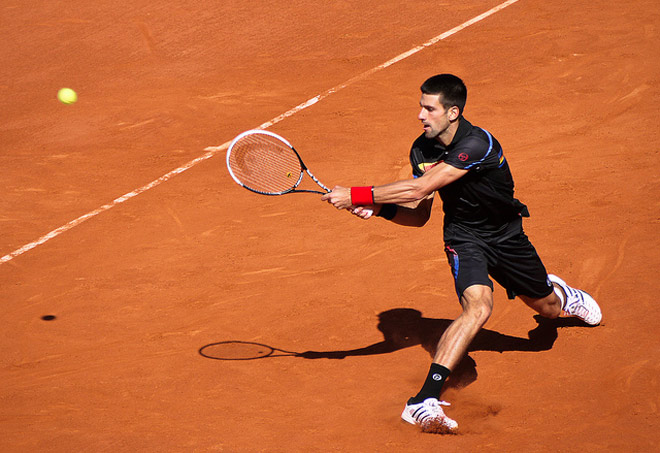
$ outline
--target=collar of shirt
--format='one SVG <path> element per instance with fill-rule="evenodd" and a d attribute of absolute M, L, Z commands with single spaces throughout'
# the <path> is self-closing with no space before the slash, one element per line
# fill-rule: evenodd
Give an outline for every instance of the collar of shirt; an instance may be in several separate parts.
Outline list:
<path fill-rule="evenodd" d="M 468 121 L 461 115 L 458 120 L 459 122 L 458 128 L 450 144 L 447 148 L 452 148 L 461 140 L 468 135 L 472 128 L 472 124 Z"/>

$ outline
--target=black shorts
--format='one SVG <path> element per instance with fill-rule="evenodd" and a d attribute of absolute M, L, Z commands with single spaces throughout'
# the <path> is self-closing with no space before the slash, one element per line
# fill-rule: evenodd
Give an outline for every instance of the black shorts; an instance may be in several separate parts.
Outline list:
<path fill-rule="evenodd" d="M 540 298 L 547 297 L 554 289 L 548 278 L 546 270 L 540 258 L 522 228 L 522 219 L 516 219 L 501 232 L 494 235 L 478 235 L 466 229 L 452 225 L 445 228 L 445 249 L 454 278 L 456 291 L 459 298 L 468 287 L 476 284 L 488 286 L 493 290 L 493 284 L 488 275 L 506 289 L 508 297 L 512 299 L 519 295 Z"/>

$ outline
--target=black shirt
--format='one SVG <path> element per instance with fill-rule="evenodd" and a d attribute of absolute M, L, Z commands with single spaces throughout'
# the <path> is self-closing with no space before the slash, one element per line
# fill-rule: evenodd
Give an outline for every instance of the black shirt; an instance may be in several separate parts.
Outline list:
<path fill-rule="evenodd" d="M 478 232 L 488 233 L 502 230 L 512 220 L 521 216 L 528 216 L 527 208 L 514 197 L 514 183 L 510 170 L 499 143 L 490 133 L 478 127 L 474 126 L 461 116 L 457 132 L 450 145 L 446 147 L 434 139 L 428 139 L 423 134 L 414 141 L 410 154 L 410 161 L 413 168 L 413 176 L 419 177 L 436 164 L 443 162 L 456 168 L 468 170 L 467 174 L 438 190 L 443 203 L 445 229 L 450 225 L 457 225 Z"/>

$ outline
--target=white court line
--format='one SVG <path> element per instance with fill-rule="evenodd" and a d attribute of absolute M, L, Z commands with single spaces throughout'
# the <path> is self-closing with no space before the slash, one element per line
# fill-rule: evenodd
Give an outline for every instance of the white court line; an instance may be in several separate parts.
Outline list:
<path fill-rule="evenodd" d="M 328 90 L 306 101 L 273 119 L 259 126 L 258 129 L 265 129 L 315 104 L 321 100 L 367 77 L 423 50 L 494 14 L 515 3 L 520 0 L 508 0 L 452 29 L 441 34 L 418 46 L 405 52 L 382 64 L 352 78 L 347 81 Z M 221 145 L 204 148 L 206 153 L 195 159 L 149 183 L 110 202 L 54 230 L 34 241 L 0 258 L 0 264 L 5 263 L 50 240 L 71 229 L 87 220 L 120 204 L 152 188 L 157 186 L 175 176 L 212 157 L 219 152 L 227 149 L 230 143 L 230 140 Z"/>

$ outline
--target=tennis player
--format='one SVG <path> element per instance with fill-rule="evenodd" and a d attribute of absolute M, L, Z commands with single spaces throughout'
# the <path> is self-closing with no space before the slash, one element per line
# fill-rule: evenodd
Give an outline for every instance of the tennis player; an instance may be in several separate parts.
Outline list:
<path fill-rule="evenodd" d="M 428 221 L 435 192 L 439 193 L 443 203 L 445 248 L 458 297 L 463 310 L 460 316 L 452 322 L 440 339 L 428 375 L 419 392 L 408 401 L 401 416 L 405 421 L 418 426 L 425 432 L 455 433 L 458 423 L 444 414 L 443 407 L 450 404 L 439 400 L 445 381 L 466 353 L 469 345 L 491 315 L 493 304 L 493 279 L 505 289 L 510 300 L 517 297 L 542 316 L 552 319 L 562 316 L 578 317 L 590 326 L 601 323 L 601 311 L 595 300 L 584 291 L 570 287 L 559 277 L 547 273 L 541 260 L 523 230 L 522 219 L 529 216 L 526 206 L 514 197 L 514 182 L 500 144 L 488 131 L 472 125 L 463 116 L 468 91 L 462 80 L 452 74 L 440 74 L 427 79 L 421 86 L 421 110 L 418 117 L 425 131 L 413 143 L 409 156 L 414 178 L 374 187 L 337 187 L 321 198 L 339 209 L 348 209 L 359 217 L 370 218 L 370 208 L 378 216 L 401 225 L 422 226 Z"/>

